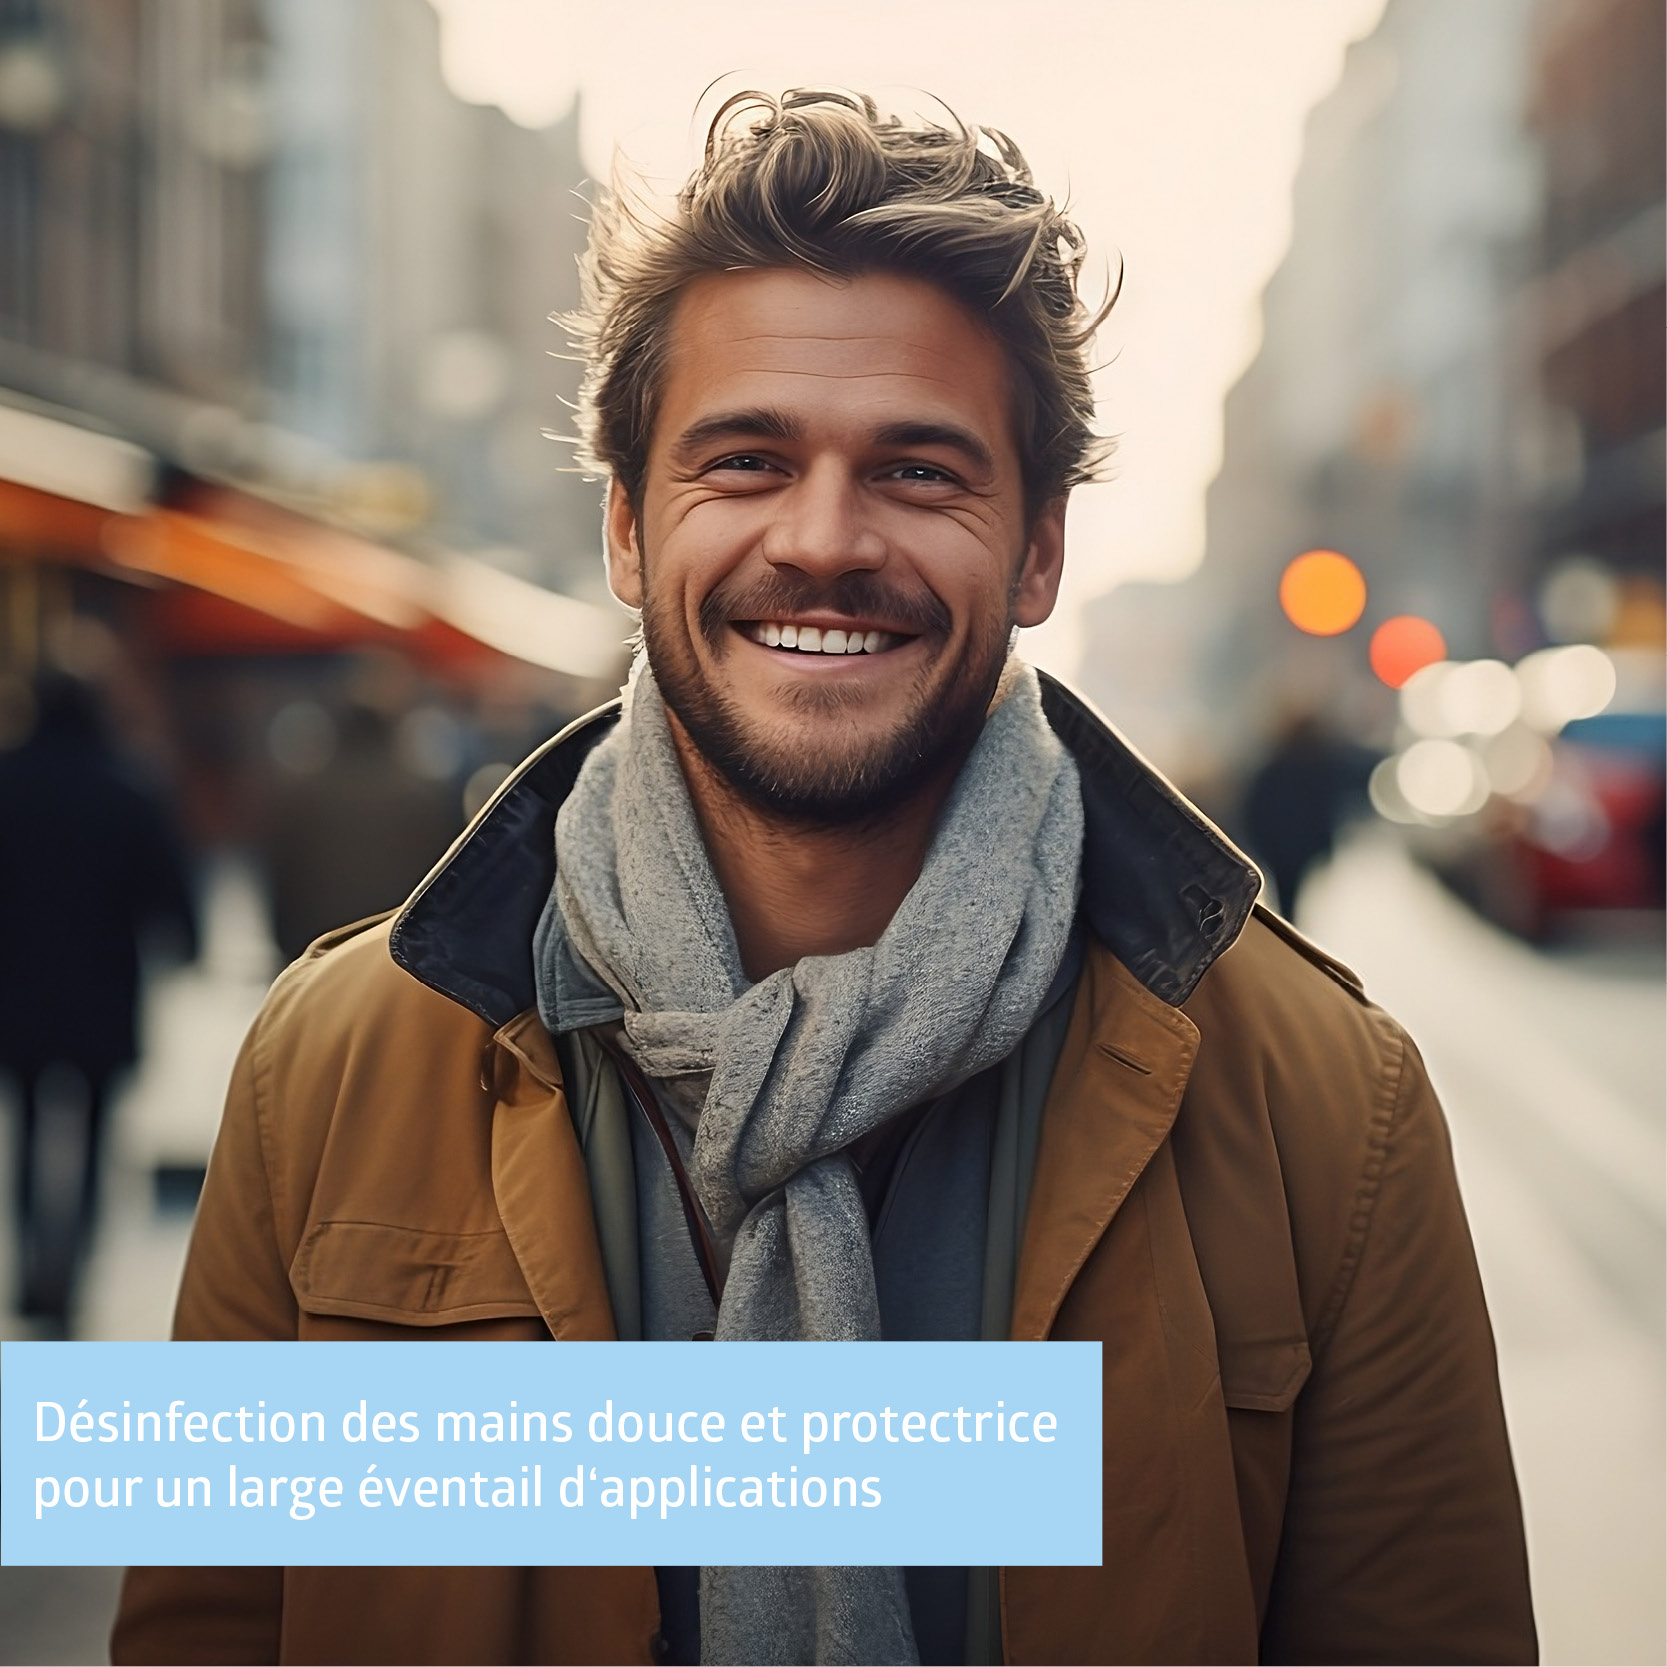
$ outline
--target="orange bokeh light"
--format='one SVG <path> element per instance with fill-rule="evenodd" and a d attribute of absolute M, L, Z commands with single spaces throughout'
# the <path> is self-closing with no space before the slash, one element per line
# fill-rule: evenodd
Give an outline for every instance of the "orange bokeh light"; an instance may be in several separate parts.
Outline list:
<path fill-rule="evenodd" d="M 1384 621 L 1373 634 L 1369 648 L 1369 657 L 1373 672 L 1391 689 L 1400 689 L 1417 671 L 1446 658 L 1446 645 L 1443 635 L 1434 624 L 1418 616 L 1399 615 Z"/>
<path fill-rule="evenodd" d="M 1312 550 L 1294 559 L 1285 569 L 1279 585 L 1280 603 L 1286 615 L 1301 631 L 1318 636 L 1335 636 L 1354 626 L 1364 611 L 1367 593 L 1365 580 L 1357 566 L 1346 556 L 1331 550 Z"/>

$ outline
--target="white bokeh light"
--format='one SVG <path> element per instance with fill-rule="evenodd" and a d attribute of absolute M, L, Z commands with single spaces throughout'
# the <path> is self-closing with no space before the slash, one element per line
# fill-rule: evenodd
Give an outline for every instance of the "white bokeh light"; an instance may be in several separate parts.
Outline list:
<path fill-rule="evenodd" d="M 1498 660 L 1485 659 L 1458 664 L 1441 685 L 1440 698 L 1448 735 L 1495 736 L 1507 729 L 1518 716 L 1522 699 L 1520 686 L 1510 667 Z"/>
<path fill-rule="evenodd" d="M 1522 659 L 1515 669 L 1521 692 L 1522 721 L 1545 734 L 1556 734 L 1570 722 L 1599 715 L 1613 701 L 1618 684 L 1615 662 L 1602 649 L 1587 643 L 1541 650 Z"/>
<path fill-rule="evenodd" d="M 1390 757 L 1382 760 L 1373 768 L 1368 783 L 1368 795 L 1373 808 L 1386 819 L 1397 824 L 1409 825 L 1425 820 L 1408 802 L 1399 785 L 1398 776 L 1399 757 Z"/>
<path fill-rule="evenodd" d="M 1455 740 L 1427 739 L 1415 742 L 1398 758 L 1395 781 L 1410 807 L 1428 817 L 1445 818 L 1471 814 L 1486 804 L 1489 783 L 1476 755 Z"/>
<path fill-rule="evenodd" d="M 1498 735 L 1516 721 L 1522 706 L 1522 689 L 1512 669 L 1499 660 L 1488 659 L 1466 662 L 1440 661 L 1419 670 L 1402 687 L 1399 698 L 1402 721 L 1418 736 L 1437 738 Z"/>
<path fill-rule="evenodd" d="M 1447 679 L 1459 668 L 1454 662 L 1444 660 L 1425 666 L 1408 678 L 1399 691 L 1399 707 L 1402 720 L 1416 735 L 1424 737 L 1445 737 L 1452 733 L 1447 726 L 1447 716 L 1443 693 Z"/>
<path fill-rule="evenodd" d="M 1487 741 L 1482 750 L 1482 758 L 1490 787 L 1498 794 L 1530 804 L 1544 792 L 1551 779 L 1554 763 L 1551 747 L 1543 736 L 1522 724 L 1514 724 Z"/>

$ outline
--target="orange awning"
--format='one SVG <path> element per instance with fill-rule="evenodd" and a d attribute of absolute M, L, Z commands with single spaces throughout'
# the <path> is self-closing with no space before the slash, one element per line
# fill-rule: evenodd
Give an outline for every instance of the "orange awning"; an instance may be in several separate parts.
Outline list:
<path fill-rule="evenodd" d="M 151 614 L 162 644 L 181 653 L 255 653 L 318 651 L 378 644 L 399 646 L 428 662 L 451 667 L 500 657 L 525 661 L 583 679 L 612 677 L 624 667 L 624 618 L 460 557 L 439 567 L 233 489 L 203 489 L 186 509 L 152 506 L 126 514 L 14 481 L 0 480 L 0 561 L 65 563 L 159 586 Z"/>

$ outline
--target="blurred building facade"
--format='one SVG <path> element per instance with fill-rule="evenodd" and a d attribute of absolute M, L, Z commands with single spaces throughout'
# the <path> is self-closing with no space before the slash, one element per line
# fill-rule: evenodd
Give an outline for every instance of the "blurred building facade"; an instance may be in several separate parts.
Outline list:
<path fill-rule="evenodd" d="M 1508 432 L 1514 377 L 1504 306 L 1537 212 L 1539 162 L 1523 118 L 1531 72 L 1533 12 L 1519 0 L 1477 0 L 1458 7 L 1421 0 L 1391 0 L 1377 31 L 1351 48 L 1337 89 L 1312 112 L 1294 194 L 1292 247 L 1263 297 L 1263 347 L 1225 405 L 1223 467 L 1208 496 L 1206 561 L 1185 589 L 1206 598 L 1196 647 L 1200 712 L 1231 768 L 1246 761 L 1288 708 L 1324 706 L 1356 728 L 1383 728 L 1387 703 L 1373 690 L 1362 638 L 1379 619 L 1406 612 L 1437 619 L 1454 653 L 1479 654 L 1492 647 L 1491 599 L 1508 583 L 1519 542 Z M 1291 559 L 1311 547 L 1344 551 L 1365 574 L 1370 602 L 1361 626 L 1347 638 L 1326 641 L 1300 635 L 1280 611 L 1278 578 Z"/>
<path fill-rule="evenodd" d="M 464 548 L 550 587 L 600 597 L 598 491 L 571 473 L 569 451 L 542 431 L 564 429 L 579 376 L 550 313 L 574 306 L 585 227 L 576 112 L 540 133 L 517 128 L 499 110 L 462 103 L 441 82 L 437 17 L 427 0 L 199 0 L 5 0 L 0 6 L 0 387 L 115 429 L 190 473 L 245 484 L 375 537 Z"/>
<path fill-rule="evenodd" d="M 1664 539 L 1664 381 L 1667 245 L 1663 184 L 1667 139 L 1661 68 L 1667 45 L 1667 13 L 1651 0 L 1541 0 L 1527 119 L 1543 160 L 1541 211 L 1524 284 L 1513 298 L 1513 318 L 1527 381 L 1539 398 L 1528 407 L 1557 466 L 1542 474 L 1530 504 L 1535 528 L 1524 548 L 1526 573 L 1542 583 L 1566 560 L 1585 558 L 1614 574 L 1636 613 L 1648 614 L 1647 592 L 1660 576 Z M 1621 637 L 1648 637 L 1646 617 L 1618 622 Z"/>
<path fill-rule="evenodd" d="M 0 751 L 28 735 L 31 678 L 55 668 L 98 683 L 123 737 L 168 786 L 195 843 L 251 851 L 263 863 L 284 949 L 307 924 L 395 905 L 509 767 L 562 722 L 614 691 L 625 668 L 625 619 L 604 602 L 598 494 L 544 430 L 565 428 L 580 374 L 550 313 L 574 306 L 585 213 L 575 110 L 537 133 L 454 96 L 442 82 L 438 16 L 424 0 L 0 0 Z M 283 813 L 350 762 L 404 818 L 402 843 L 368 809 L 328 856 L 282 833 Z"/>
<path fill-rule="evenodd" d="M 578 366 L 559 356 L 566 340 L 549 315 L 577 304 L 576 260 L 586 237 L 576 109 L 542 133 L 521 129 L 495 108 L 463 104 L 440 79 L 438 18 L 426 0 L 373 0 L 347 7 L 324 0 L 268 0 L 265 11 L 270 57 L 266 370 L 274 422 L 284 431 L 352 464 L 338 476 L 338 488 L 363 523 L 393 531 L 431 516 L 445 537 L 486 546 L 493 560 L 561 589 L 598 594 L 599 492 L 572 474 L 569 450 L 543 432 L 562 429 L 578 383 Z"/>
<path fill-rule="evenodd" d="M 262 302 L 263 202 L 257 80 L 264 35 L 258 0 L 209 0 L 189 8 L 133 0 L 6 0 L 0 17 L 0 337 L 12 350 L 0 381 L 43 397 L 111 405 L 118 376 L 239 409 L 250 407 L 258 385 Z"/>
<path fill-rule="evenodd" d="M 1376 32 L 1350 49 L 1337 89 L 1312 112 L 1294 195 L 1291 249 L 1263 297 L 1263 345 L 1225 405 L 1223 466 L 1209 494 L 1205 562 L 1184 584 L 1125 586 L 1092 610 L 1084 681 L 1138 742 L 1229 821 L 1239 785 L 1276 737 L 1307 715 L 1386 751 L 1438 733 L 1452 754 L 1424 758 L 1476 779 L 1451 789 L 1451 814 L 1401 816 L 1459 840 L 1518 834 L 1560 795 L 1584 796 L 1585 846 L 1604 819 L 1630 827 L 1627 869 L 1646 873 L 1661 788 L 1651 740 L 1661 707 L 1663 483 L 1663 9 L 1651 0 L 1390 0 Z M 1377 626 L 1406 614 L 1435 624 L 1452 662 L 1520 662 L 1559 644 L 1592 644 L 1617 684 L 1609 730 L 1525 735 L 1517 723 L 1494 749 L 1525 786 L 1490 790 L 1489 735 L 1407 728 L 1401 700 L 1372 670 L 1368 649 Z M 1280 575 L 1310 549 L 1343 551 L 1364 575 L 1368 600 L 1358 623 L 1331 636 L 1304 635 L 1281 610 Z M 1616 880 L 1605 895 L 1655 898 L 1660 879 Z M 1603 867 L 1580 855 L 1591 898 Z"/>

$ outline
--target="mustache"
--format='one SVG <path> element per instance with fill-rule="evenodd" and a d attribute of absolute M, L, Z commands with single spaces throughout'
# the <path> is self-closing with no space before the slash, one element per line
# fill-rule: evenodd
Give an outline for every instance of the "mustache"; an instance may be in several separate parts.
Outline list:
<path fill-rule="evenodd" d="M 738 620 L 765 620 L 785 618 L 799 613 L 822 612 L 885 623 L 886 627 L 905 635 L 948 636 L 952 623 L 948 606 L 928 592 L 906 592 L 867 572 L 844 573 L 828 581 L 815 581 L 786 569 L 742 585 L 717 587 L 701 604 L 698 624 L 710 643 L 718 644 L 729 624 Z"/>

